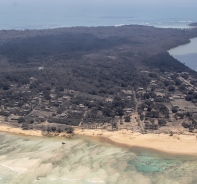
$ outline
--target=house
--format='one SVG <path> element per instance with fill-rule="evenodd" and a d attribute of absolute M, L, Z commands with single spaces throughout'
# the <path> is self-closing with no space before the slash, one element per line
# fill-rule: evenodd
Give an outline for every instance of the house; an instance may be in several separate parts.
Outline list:
<path fill-rule="evenodd" d="M 81 108 L 85 108 L 86 107 L 82 104 L 79 104 L 80 109 Z"/>
<path fill-rule="evenodd" d="M 180 96 L 176 95 L 173 95 L 173 98 L 176 99 L 180 99 Z"/>
<path fill-rule="evenodd" d="M 134 109 L 132 108 L 125 108 L 124 111 L 127 115 L 128 114 L 132 113 Z"/>
<path fill-rule="evenodd" d="M 164 97 L 166 95 L 160 92 L 156 92 L 157 97 Z"/>
<path fill-rule="evenodd" d="M 43 67 L 38 67 L 38 70 L 43 70 L 45 68 Z"/>
<path fill-rule="evenodd" d="M 61 98 L 65 101 L 66 101 L 70 100 L 70 96 L 64 96 Z"/>
<path fill-rule="evenodd" d="M 63 113 L 59 116 L 64 117 L 68 117 L 68 114 L 64 113 Z"/>
<path fill-rule="evenodd" d="M 107 102 L 113 102 L 113 98 L 112 98 L 109 97 L 104 100 Z"/>
<path fill-rule="evenodd" d="M 141 91 L 145 89 L 141 87 L 137 89 L 139 90 L 137 91 Z"/>
<path fill-rule="evenodd" d="M 151 84 L 155 84 L 156 82 L 157 81 L 153 80 L 149 83 Z"/>
<path fill-rule="evenodd" d="M 131 100 L 132 97 L 131 96 L 127 96 L 127 99 L 130 100 Z"/>
<path fill-rule="evenodd" d="M 154 99 L 152 98 L 149 100 L 152 102 L 154 102 Z"/>

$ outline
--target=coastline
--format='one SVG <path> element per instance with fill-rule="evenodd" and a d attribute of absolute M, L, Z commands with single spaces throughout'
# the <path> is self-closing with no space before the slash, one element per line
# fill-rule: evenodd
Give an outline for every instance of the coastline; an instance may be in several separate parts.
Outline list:
<path fill-rule="evenodd" d="M 110 131 L 99 129 L 87 129 L 75 128 L 75 135 L 76 135 L 93 139 L 96 139 L 103 142 L 106 142 L 120 146 L 126 147 L 128 148 L 137 147 L 146 149 L 150 149 L 168 154 L 175 155 L 186 155 L 197 156 L 197 136 L 195 135 L 190 134 L 186 135 L 178 134 L 173 134 L 173 136 L 169 136 L 168 134 L 142 134 L 138 132 L 134 132 L 130 130 L 122 129 L 124 130 L 114 131 Z M 44 135 L 42 131 L 40 130 L 23 130 L 20 128 L 15 128 L 5 124 L 1 125 L 0 126 L 0 132 L 12 133 L 12 134 L 28 136 L 36 136 L 38 137 L 47 136 L 49 135 Z M 57 136 L 65 137 L 67 137 L 66 136 L 62 134 L 61 136 L 61 134 Z"/>
<path fill-rule="evenodd" d="M 75 134 L 82 136 L 84 136 L 94 138 L 102 141 L 107 142 L 121 146 L 124 146 L 129 148 L 136 147 L 155 150 L 161 152 L 173 155 L 186 155 L 197 156 L 197 139 L 196 135 L 181 135 L 175 134 L 172 136 L 167 135 L 169 134 L 142 134 L 137 132 L 133 132 L 129 130 L 122 130 L 111 132 L 112 131 L 100 130 L 86 130 L 88 129 L 83 130 L 78 128 L 79 129 L 75 129 Z"/>
<path fill-rule="evenodd" d="M 38 130 L 23 130 L 20 128 L 11 127 L 11 126 L 4 124 L 2 125 L 1 123 L 0 128 L 0 132 L 12 133 L 13 134 L 20 135 L 31 136 L 35 136 L 39 137 L 43 136 L 42 133 L 42 131 Z"/>

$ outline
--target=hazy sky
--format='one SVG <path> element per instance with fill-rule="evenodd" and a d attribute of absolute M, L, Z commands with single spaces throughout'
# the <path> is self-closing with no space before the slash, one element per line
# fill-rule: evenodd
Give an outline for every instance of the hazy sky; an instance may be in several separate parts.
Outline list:
<path fill-rule="evenodd" d="M 143 7 L 151 8 L 153 4 L 155 6 L 153 7 L 164 8 L 193 8 L 197 8 L 197 0 L 0 0 L 0 5 L 3 10 L 3 6 L 9 7 L 13 7 L 28 8 L 33 7 L 31 8 L 40 7 L 48 7 L 61 8 L 59 9 L 64 8 L 68 9 L 69 12 L 73 9 L 88 10 L 97 11 L 101 11 L 106 9 L 110 10 L 110 6 L 116 7 L 120 9 L 127 7 L 128 9 L 134 7 L 140 8 L 143 4 Z"/>
<path fill-rule="evenodd" d="M 143 21 L 150 19 L 157 19 L 160 21 L 164 20 L 191 21 L 196 21 L 197 13 L 197 0 L 0 0 L 0 26 L 10 24 L 8 25 L 19 24 L 24 25 L 26 22 L 30 24 L 36 24 L 38 23 L 43 24 L 45 23 L 62 25 L 62 22 L 65 22 L 64 25 L 106 25 L 127 24 L 131 23 L 135 19 L 139 19 Z"/>
<path fill-rule="evenodd" d="M 118 15 L 125 11 L 125 15 L 130 13 L 132 11 L 140 16 L 141 12 L 146 12 L 151 15 L 152 11 L 165 14 L 168 13 L 169 8 L 175 15 L 176 13 L 187 9 L 191 9 L 193 13 L 196 7 L 197 9 L 197 0 L 0 0 L 0 13 L 9 14 L 8 10 L 13 12 L 17 11 L 24 12 L 32 11 L 30 12 L 36 12 L 40 11 L 40 13 L 44 13 L 58 9 L 59 11 L 70 12 L 77 14 L 80 12 L 80 14 L 90 14 L 88 15 L 95 14 L 93 15 L 100 14 L 112 14 L 116 13 Z"/>
<path fill-rule="evenodd" d="M 36 4 L 34 3 L 40 4 L 44 3 L 51 4 L 57 4 L 61 3 L 66 4 L 72 4 L 72 6 L 75 2 L 77 6 L 79 4 L 82 5 L 83 3 L 98 4 L 111 4 L 111 3 L 115 4 L 119 4 L 126 3 L 131 5 L 132 4 L 150 4 L 165 5 L 176 4 L 177 6 L 184 5 L 190 5 L 197 2 L 195 1 L 197 0 L 0 0 L 0 4 L 2 3 L 11 4 L 15 4 L 15 5 L 19 3 L 28 4 Z"/>

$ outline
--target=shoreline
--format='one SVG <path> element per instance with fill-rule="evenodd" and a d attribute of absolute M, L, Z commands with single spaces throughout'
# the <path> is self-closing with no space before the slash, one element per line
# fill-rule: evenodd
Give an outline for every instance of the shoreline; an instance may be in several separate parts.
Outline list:
<path fill-rule="evenodd" d="M 86 130 L 88 129 L 83 130 L 79 128 L 75 130 L 75 134 L 78 135 L 88 137 L 99 140 L 103 142 L 106 142 L 117 145 L 117 146 L 121 146 L 129 148 L 142 148 L 149 150 L 153 150 L 159 152 L 165 153 L 171 155 L 193 156 L 197 156 L 197 139 L 196 135 L 181 135 L 175 134 L 172 136 L 167 135 L 169 134 L 142 134 L 137 132 L 133 132 L 129 130 L 122 130 L 111 132 L 112 131 L 100 130 Z"/>
<path fill-rule="evenodd" d="M 30 136 L 43 137 L 42 131 L 38 130 L 22 130 L 21 128 L 17 128 L 10 126 L 6 124 L 1 124 L 0 127 L 0 132 L 13 133 L 11 134 L 21 135 Z"/>
<path fill-rule="evenodd" d="M 87 129 L 75 128 L 75 135 L 88 138 L 94 139 L 99 141 L 108 143 L 128 148 L 137 148 L 151 150 L 164 153 L 171 155 L 180 155 L 197 156 L 197 135 L 187 134 L 189 135 L 177 134 L 173 134 L 173 136 L 169 136 L 168 134 L 142 134 L 138 132 L 134 132 L 130 130 L 125 129 L 116 131 L 110 131 L 99 129 Z M 29 136 L 42 137 L 49 136 L 44 134 L 41 130 L 22 130 L 21 128 L 17 128 L 4 124 L 0 125 L 0 132 L 13 133 L 11 134 Z M 64 134 L 56 135 L 54 136 L 66 137 Z"/>
<path fill-rule="evenodd" d="M 43 137 L 62 137 L 69 138 L 73 136 L 72 134 L 70 135 L 66 133 L 57 133 L 55 132 L 47 133 L 40 130 L 33 129 L 31 130 L 24 130 L 20 128 L 13 127 L 9 125 L 5 124 L 1 124 L 0 127 L 0 132 L 11 133 L 11 134 L 20 135 L 26 136 Z"/>

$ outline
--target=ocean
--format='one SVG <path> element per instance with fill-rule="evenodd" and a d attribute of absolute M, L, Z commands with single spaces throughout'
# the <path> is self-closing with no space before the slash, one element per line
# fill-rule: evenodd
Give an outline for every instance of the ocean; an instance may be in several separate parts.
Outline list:
<path fill-rule="evenodd" d="M 196 169 L 197 171 L 197 157 L 175 156 L 166 155 L 152 151 L 140 149 L 130 149 L 101 142 L 80 137 L 76 137 L 71 139 L 60 138 L 36 137 L 21 136 L 4 133 L 0 133 L 0 138 L 1 142 L 0 149 L 0 184 L 28 184 L 32 183 L 41 184 L 60 184 L 64 183 L 69 184 L 89 184 L 93 183 L 104 184 L 182 184 L 195 184 L 197 180 Z"/>
<path fill-rule="evenodd" d="M 86 0 L 81 1 L 73 0 L 65 0 L 67 1 L 59 0 L 54 1 L 40 0 L 29 1 L 19 0 L 1 0 L 0 5 L 0 29 L 35 29 L 52 28 L 61 27 L 84 26 L 115 26 L 136 24 L 160 27 L 189 28 L 188 24 L 192 22 L 197 22 L 197 2 L 193 2 L 189 4 L 189 0 L 187 5 L 180 2 L 176 3 L 170 2 L 166 5 L 164 2 L 156 3 L 141 2 L 124 0 L 120 1 L 117 0 L 113 1 L 94 0 L 96 1 Z"/>

